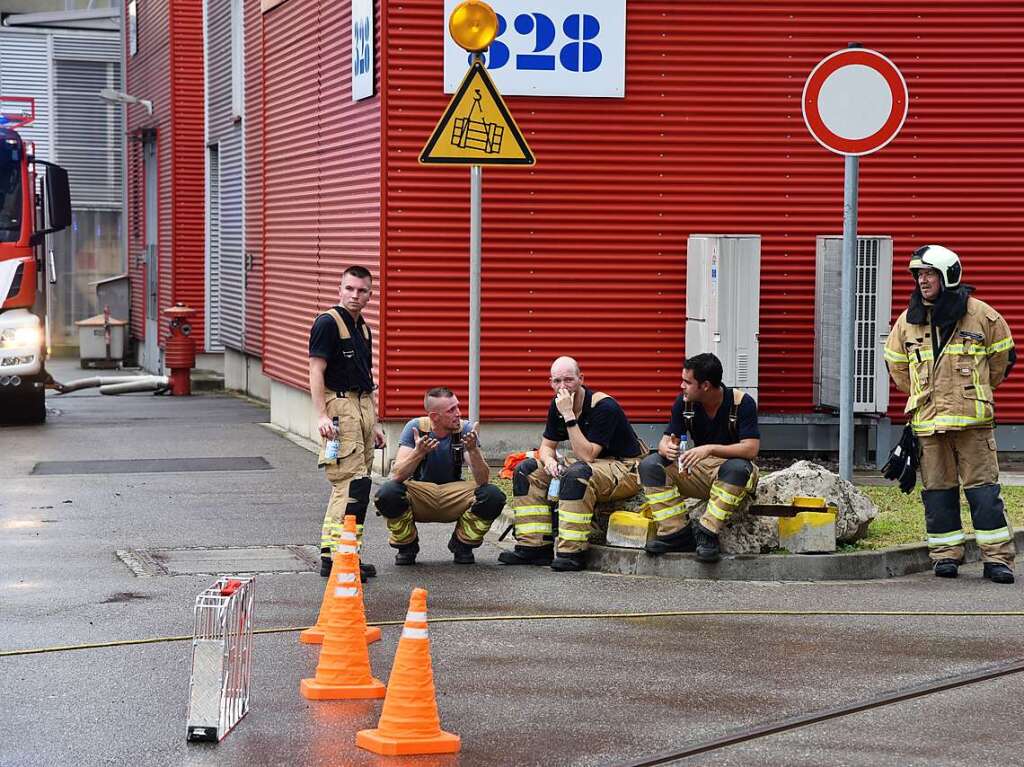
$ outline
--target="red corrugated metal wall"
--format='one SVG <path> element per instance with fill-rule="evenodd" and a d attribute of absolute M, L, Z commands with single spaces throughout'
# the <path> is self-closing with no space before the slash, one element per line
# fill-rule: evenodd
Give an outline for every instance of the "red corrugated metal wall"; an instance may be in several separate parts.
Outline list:
<path fill-rule="evenodd" d="M 308 330 L 317 312 L 336 302 L 338 282 L 344 267 L 355 262 L 365 266 L 379 279 L 380 163 L 380 97 L 351 102 L 351 8 L 325 0 L 290 0 L 263 15 L 265 165 L 264 371 L 271 377 L 298 386 L 306 387 Z M 377 299 L 365 312 L 373 325 L 377 324 Z"/>
<path fill-rule="evenodd" d="M 262 356 L 263 289 L 264 250 L 263 235 L 264 220 L 263 197 L 263 183 L 265 156 L 263 141 L 263 125 L 265 114 L 263 94 L 264 38 L 263 15 L 260 10 L 260 0 L 244 0 L 245 120 L 244 124 L 245 162 L 244 196 L 245 225 L 245 251 L 251 262 L 245 273 L 245 307 L 244 348 L 247 353 Z"/>
<path fill-rule="evenodd" d="M 487 169 L 484 174 L 482 414 L 490 420 L 541 419 L 550 393 L 545 381 L 549 361 L 560 352 L 578 355 L 590 383 L 616 395 L 636 421 L 662 421 L 677 390 L 684 335 L 686 237 L 693 232 L 756 232 L 762 234 L 760 396 L 762 412 L 811 411 L 815 234 L 842 232 L 843 159 L 818 147 L 803 125 L 800 104 L 803 81 L 819 59 L 855 39 L 886 54 L 903 70 L 912 96 L 907 124 L 892 145 L 861 162 L 860 232 L 894 236 L 898 301 L 910 290 L 901 267 L 910 249 L 929 240 L 947 244 L 966 256 L 966 277 L 1020 329 L 1024 306 L 1018 287 L 1024 268 L 1016 252 L 1024 236 L 1017 191 L 1024 164 L 1024 128 L 1019 94 L 1024 90 L 1024 9 L 1018 1 L 865 3 L 651 2 L 628 3 L 626 99 L 508 98 L 509 105 L 539 160 L 536 169 Z M 387 322 L 384 411 L 392 419 L 418 410 L 422 389 L 441 382 L 465 391 L 468 337 L 468 169 L 419 167 L 415 158 L 449 99 L 442 92 L 442 0 L 411 0 L 384 10 L 387 30 L 384 221 Z M 1024 420 L 1024 375 L 1000 392 L 1002 421 Z"/>

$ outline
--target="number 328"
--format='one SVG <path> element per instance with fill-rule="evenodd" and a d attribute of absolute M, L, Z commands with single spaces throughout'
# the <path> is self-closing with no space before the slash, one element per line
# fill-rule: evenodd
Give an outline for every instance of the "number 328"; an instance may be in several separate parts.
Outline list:
<path fill-rule="evenodd" d="M 557 60 L 564 69 L 573 72 L 592 72 L 600 66 L 602 59 L 600 47 L 592 42 L 600 33 L 600 21 L 590 14 L 574 13 L 562 20 L 562 30 L 569 41 L 558 51 Z M 556 27 L 552 18 L 542 13 L 523 13 L 516 16 L 513 23 L 515 31 L 522 37 L 533 37 L 533 52 L 515 55 L 515 70 L 552 71 L 556 70 L 556 56 L 554 51 L 548 53 L 556 37 Z M 500 38 L 506 33 L 508 26 L 504 16 L 498 13 L 498 32 L 487 53 L 485 63 L 489 70 L 499 69 L 508 64 L 512 56 L 508 46 Z"/>

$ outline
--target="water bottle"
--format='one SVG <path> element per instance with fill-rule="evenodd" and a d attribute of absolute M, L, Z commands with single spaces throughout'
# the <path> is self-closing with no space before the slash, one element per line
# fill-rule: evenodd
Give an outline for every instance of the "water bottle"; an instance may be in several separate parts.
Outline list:
<path fill-rule="evenodd" d="M 335 435 L 326 442 L 324 455 L 326 460 L 337 460 L 340 449 L 340 443 L 339 420 L 336 415 L 332 420 L 334 427 Z"/>
<path fill-rule="evenodd" d="M 685 452 L 688 447 L 688 442 L 686 432 L 677 437 L 673 434 L 673 443 L 678 446 L 679 450 L 677 461 L 677 467 L 680 472 L 684 471 L 683 463 L 683 459 Z"/>

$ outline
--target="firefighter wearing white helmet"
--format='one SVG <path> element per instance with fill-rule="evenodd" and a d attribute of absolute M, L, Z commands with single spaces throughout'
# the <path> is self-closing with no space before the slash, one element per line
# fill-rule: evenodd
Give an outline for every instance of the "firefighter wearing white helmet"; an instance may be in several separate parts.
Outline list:
<path fill-rule="evenodd" d="M 1012 583 L 1015 549 L 1001 494 L 994 428 L 994 391 L 1009 374 L 1016 359 L 1013 339 L 1006 321 L 995 309 L 971 295 L 975 288 L 961 283 L 961 263 L 957 253 L 940 245 L 925 245 L 912 253 L 909 267 L 916 284 L 907 309 L 899 316 L 885 344 L 885 359 L 896 387 L 908 395 L 905 412 L 920 444 L 920 465 L 929 552 L 936 576 L 955 578 L 964 554 L 965 537 L 960 516 L 960 485 L 964 488 L 984 566 L 984 576 L 998 583 Z"/>

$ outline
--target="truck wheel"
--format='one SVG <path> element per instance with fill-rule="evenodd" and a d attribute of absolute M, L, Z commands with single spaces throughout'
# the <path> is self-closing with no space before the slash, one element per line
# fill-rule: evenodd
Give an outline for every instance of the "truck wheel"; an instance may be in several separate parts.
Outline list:
<path fill-rule="evenodd" d="M 22 402 L 24 410 L 24 423 L 33 424 L 43 423 L 46 419 L 45 396 L 45 388 L 36 388 L 24 393 Z"/>
<path fill-rule="evenodd" d="M 0 424 L 15 425 L 34 424 L 43 423 L 46 417 L 45 400 L 45 389 L 27 388 L 17 393 L 9 393 L 4 396 L 0 397 Z"/>

